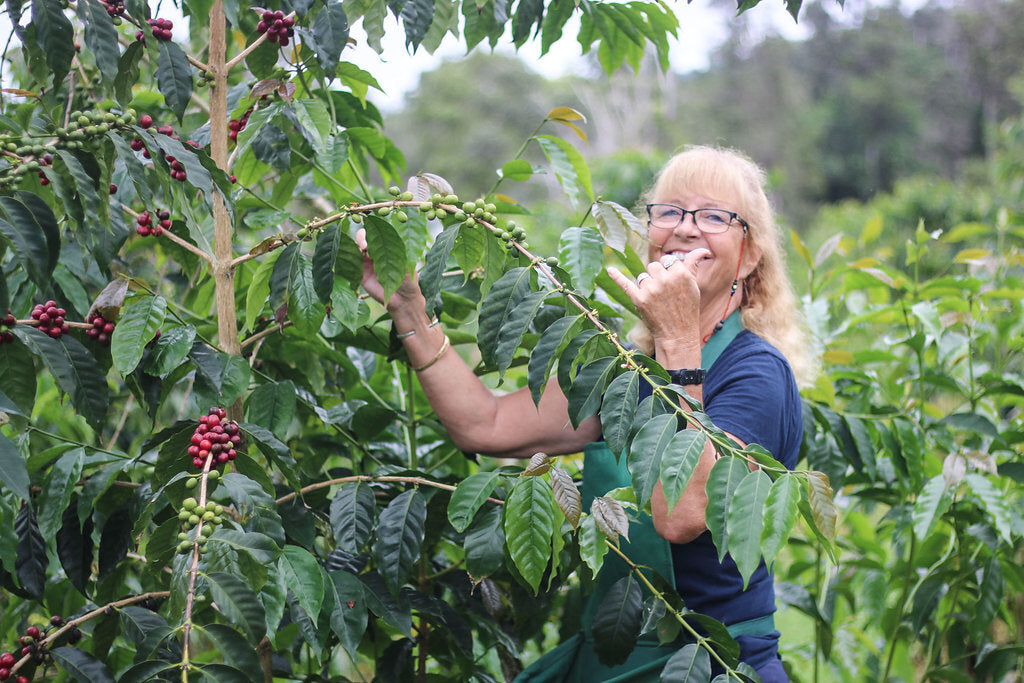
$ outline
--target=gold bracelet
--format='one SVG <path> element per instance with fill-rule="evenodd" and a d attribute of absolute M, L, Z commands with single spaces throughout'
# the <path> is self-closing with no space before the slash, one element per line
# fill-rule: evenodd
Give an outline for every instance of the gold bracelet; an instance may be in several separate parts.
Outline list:
<path fill-rule="evenodd" d="M 435 364 L 444 354 L 450 346 L 450 340 L 446 334 L 440 349 L 432 359 L 420 366 L 411 368 L 416 372 L 419 372 L 428 368 Z"/>

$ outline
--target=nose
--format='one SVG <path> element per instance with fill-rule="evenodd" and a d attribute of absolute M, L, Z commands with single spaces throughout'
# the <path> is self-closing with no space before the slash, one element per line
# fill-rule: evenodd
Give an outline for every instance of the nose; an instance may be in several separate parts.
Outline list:
<path fill-rule="evenodd" d="M 696 223 L 696 214 L 691 211 L 686 211 L 683 215 L 681 219 L 673 231 L 675 234 L 687 237 L 695 237 L 700 236 L 701 232 Z"/>

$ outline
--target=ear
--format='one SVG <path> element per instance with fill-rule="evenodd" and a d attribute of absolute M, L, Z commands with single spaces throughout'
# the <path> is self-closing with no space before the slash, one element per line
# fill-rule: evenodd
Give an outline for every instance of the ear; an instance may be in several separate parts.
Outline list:
<path fill-rule="evenodd" d="M 760 262 L 762 256 L 762 252 L 760 248 L 754 245 L 748 240 L 744 250 L 742 262 L 739 271 L 739 278 L 744 279 L 750 275 Z"/>

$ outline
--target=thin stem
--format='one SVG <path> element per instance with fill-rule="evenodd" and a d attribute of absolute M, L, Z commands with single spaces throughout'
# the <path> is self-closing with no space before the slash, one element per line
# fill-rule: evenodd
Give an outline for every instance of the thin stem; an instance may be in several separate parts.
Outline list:
<path fill-rule="evenodd" d="M 132 458 L 126 454 L 83 443 L 39 428 L 30 424 L 26 427 L 30 431 L 38 433 L 62 442 L 76 445 L 94 451 L 108 454 L 124 460 L 131 460 Z"/>
<path fill-rule="evenodd" d="M 108 610 L 117 609 L 126 606 L 139 603 L 151 599 L 163 599 L 170 596 L 170 591 L 159 591 L 145 593 L 109 603 L 93 610 L 79 617 L 67 621 L 61 626 L 39 641 L 39 645 L 46 646 L 55 642 L 66 633 L 84 623 L 100 616 L 107 614 Z M 27 654 L 20 659 L 9 669 L 12 675 L 20 669 L 25 663 L 31 659 L 33 655 Z"/>
<path fill-rule="evenodd" d="M 897 645 L 897 634 L 901 624 L 906 601 L 912 584 L 913 562 L 916 546 L 916 535 L 911 526 L 909 530 L 910 536 L 910 543 L 908 551 L 908 555 L 905 566 L 900 597 L 896 605 L 896 611 L 892 630 L 888 639 L 889 650 L 883 675 L 880 680 L 884 683 L 888 681 L 894 658 Z"/>
<path fill-rule="evenodd" d="M 652 594 L 664 603 L 668 611 L 672 613 L 681 626 L 694 638 L 699 647 L 703 647 L 725 670 L 727 675 L 741 681 L 743 680 L 720 656 L 709 643 L 710 639 L 700 635 L 685 619 L 683 615 L 672 607 L 663 593 L 652 584 L 643 573 L 640 567 L 621 551 L 618 546 L 609 539 L 604 538 L 606 545 L 610 548 L 625 562 Z"/>
<path fill-rule="evenodd" d="M 249 337 L 240 343 L 240 349 L 244 349 L 248 346 L 257 342 L 274 333 L 283 331 L 283 329 L 292 325 L 292 321 L 287 320 L 281 323 L 271 326 Z"/>
<path fill-rule="evenodd" d="M 453 492 L 457 488 L 451 485 L 435 482 L 422 477 L 382 476 L 354 475 L 315 483 L 293 492 L 286 494 L 275 501 L 276 506 L 286 503 L 300 495 L 323 488 L 350 482 L 395 482 L 413 484 L 419 486 L 428 486 Z M 488 497 L 487 501 L 497 505 L 504 505 L 504 501 Z"/>

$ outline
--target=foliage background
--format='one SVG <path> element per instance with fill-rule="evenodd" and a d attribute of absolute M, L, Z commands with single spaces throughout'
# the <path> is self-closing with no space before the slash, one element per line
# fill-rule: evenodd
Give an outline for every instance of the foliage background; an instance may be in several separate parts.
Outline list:
<path fill-rule="evenodd" d="M 836 25 L 832 6 L 807 5 L 800 16 L 815 29 L 804 42 L 729 40 L 706 73 L 661 75 L 640 46 L 595 49 L 603 66 L 628 58 L 636 72 L 546 84 L 509 59 L 473 55 L 426 75 L 405 110 L 385 117 L 364 99 L 374 75 L 343 61 L 349 21 L 375 27 L 385 5 L 320 3 L 301 7 L 300 53 L 278 52 L 265 42 L 201 91 L 202 69 L 182 58 L 205 59 L 211 6 L 185 4 L 194 31 L 180 54 L 148 32 L 145 49 L 133 47 L 134 26 L 114 46 L 100 4 L 87 0 L 68 9 L 39 0 L 6 8 L 24 30 L 8 48 L 7 73 L 25 92 L 5 92 L 3 127 L 6 138 L 2 299 L 19 320 L 50 296 L 83 321 L 107 282 L 129 282 L 132 294 L 110 307 L 120 317 L 112 351 L 90 344 L 80 329 L 53 344 L 23 324 L 0 350 L 3 401 L 2 482 L 3 650 L 52 614 L 77 616 L 86 638 L 74 649 L 54 635 L 55 664 L 36 675 L 88 680 L 180 677 L 183 662 L 194 677 L 255 679 L 264 671 L 289 679 L 500 679 L 576 628 L 578 599 L 603 548 L 591 513 L 574 534 L 557 494 L 561 473 L 520 478 L 523 469 L 463 456 L 435 422 L 379 312 L 355 296 L 350 232 L 355 216 L 384 236 L 375 248 L 395 276 L 426 253 L 431 233 L 415 199 L 401 222 L 385 188 L 424 170 L 446 178 L 465 199 L 493 191 L 496 170 L 524 151 L 494 195 L 498 225 L 525 224 L 533 252 L 561 256 L 559 277 L 589 296 L 595 272 L 588 212 L 595 193 L 628 208 L 669 151 L 688 142 L 718 141 L 745 149 L 770 170 L 781 215 L 794 229 L 791 261 L 827 372 L 807 396 L 804 472 L 824 471 L 837 494 L 838 528 L 834 545 L 812 523 L 797 526 L 776 561 L 785 657 L 797 680 L 1005 680 L 1021 669 L 1021 282 L 1022 124 L 1020 118 L 1019 3 L 989 0 L 903 13 L 873 8 L 854 29 Z M 504 273 L 544 265 L 465 230 L 449 254 L 427 256 L 437 271 L 485 263 L 481 278 L 441 280 L 442 326 L 472 362 L 487 293 Z M 228 407 L 247 435 L 245 451 L 219 483 L 191 472 L 183 452 L 199 414 L 215 403 Z M 532 383 L 526 356 L 554 324 L 579 312 L 545 297 L 519 338 L 486 342 L 479 370 L 499 391 Z M 122 112 L 130 106 L 198 143 L 197 153 L 123 123 L 85 149 L 68 149 L 58 131 L 73 110 Z M 189 478 L 231 511 L 206 555 L 174 553 Z M 631 589 L 622 594 L 640 628 L 682 629 L 677 616 Z M 143 208 L 172 210 L 174 239 L 127 238 Z M 134 136 L 187 162 L 188 184 L 170 181 L 158 151 L 152 167 L 125 147 Z M 228 3 L 232 55 L 256 39 L 256 15 Z M 39 154 L 19 148 L 39 143 L 62 150 L 51 167 L 15 172 Z M 617 329 L 629 312 L 597 293 L 601 324 Z M 258 104 L 232 153 L 222 125 Z M 462 25 L 466 42 L 498 40 L 500 26 Z M 728 639 L 719 635 L 711 650 L 687 650 L 695 661 L 728 656 Z M 517 503 L 514 515 L 478 502 L 489 495 Z M 579 362 L 615 357 L 616 349 L 594 344 Z M 559 368 L 577 365 L 576 353 L 558 344 Z M 622 223 L 597 221 L 610 245 Z M 139 23 L 157 8 L 128 3 Z M 439 188 L 414 180 L 409 190 L 428 196 Z M 402 17 L 422 28 L 413 3 Z M 418 37 L 428 49 L 440 36 L 429 31 Z M 111 180 L 119 187 L 108 205 L 103 192 Z M 508 92 L 532 93 L 510 108 Z M 53 81 L 62 58 L 75 67 Z M 234 262 L 234 281 L 218 264 Z M 578 475 L 571 457 L 558 466 Z M 261 83 L 270 100 L 250 94 Z M 86 46 L 74 56 L 71 35 Z"/>

